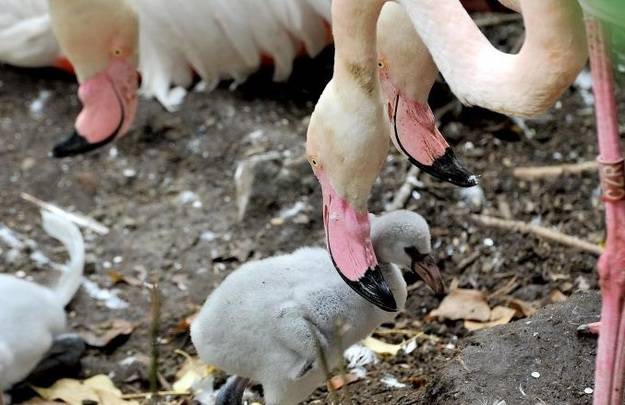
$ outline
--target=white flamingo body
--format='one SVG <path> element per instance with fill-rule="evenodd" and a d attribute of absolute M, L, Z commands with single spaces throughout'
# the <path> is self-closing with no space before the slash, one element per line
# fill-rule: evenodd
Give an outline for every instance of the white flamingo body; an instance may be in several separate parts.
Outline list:
<path fill-rule="evenodd" d="M 56 40 L 51 30 L 46 0 L 0 0 L 0 61 L 9 64 L 25 67 L 40 67 L 54 65 L 61 53 Z"/>
<path fill-rule="evenodd" d="M 180 92 L 171 92 L 170 85 L 187 87 L 191 84 L 194 71 L 212 88 L 222 79 L 231 79 L 240 82 L 259 68 L 263 55 L 271 58 L 275 66 L 274 79 L 285 80 L 290 75 L 293 59 L 299 54 L 302 44 L 309 55 L 314 56 L 331 41 L 326 31 L 331 0 L 307 0 L 295 2 L 291 0 L 270 0 L 260 3 L 254 0 L 173 1 L 165 0 L 128 0 L 129 4 L 140 18 L 140 53 L 139 69 L 142 74 L 142 94 L 157 98 L 167 109 L 174 109 L 181 101 Z M 60 52 L 48 19 L 48 0 L 0 0 L 0 61 L 26 67 L 40 67 L 56 65 Z"/>
<path fill-rule="evenodd" d="M 15 383 L 24 379 L 37 364 L 51 346 L 54 337 L 63 333 L 66 328 L 66 318 L 63 308 L 54 292 L 48 288 L 40 285 L 3 274 L 0 278 L 0 323 L 4 325 L 0 334 L 0 391 L 7 389 Z"/>

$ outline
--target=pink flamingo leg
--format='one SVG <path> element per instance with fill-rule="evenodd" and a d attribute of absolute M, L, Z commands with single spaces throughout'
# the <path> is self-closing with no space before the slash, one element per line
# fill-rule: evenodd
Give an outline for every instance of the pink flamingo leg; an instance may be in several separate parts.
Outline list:
<path fill-rule="evenodd" d="M 598 353 L 596 361 L 596 381 L 594 405 L 623 405 L 623 386 L 625 375 L 625 317 L 623 316 L 625 299 L 625 169 L 621 152 L 618 131 L 618 116 L 614 94 L 614 86 L 611 60 L 600 21 L 589 17 L 586 22 L 595 100 L 599 148 L 600 175 L 606 214 L 607 238 L 606 247 L 598 263 L 598 267 L 602 296 L 602 306 Z"/>

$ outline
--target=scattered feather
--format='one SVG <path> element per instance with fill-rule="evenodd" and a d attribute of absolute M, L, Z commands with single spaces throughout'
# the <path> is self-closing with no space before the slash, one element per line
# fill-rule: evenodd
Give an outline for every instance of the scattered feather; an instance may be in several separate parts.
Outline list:
<path fill-rule="evenodd" d="M 29 107 L 30 113 L 33 118 L 38 120 L 43 118 L 43 110 L 45 106 L 51 95 L 51 92 L 48 90 L 40 90 L 38 96 L 31 102 Z"/>
<path fill-rule="evenodd" d="M 370 348 L 359 343 L 358 343 L 348 348 L 343 354 L 344 357 L 348 363 L 347 366 L 350 370 L 355 368 L 362 367 L 366 366 L 370 364 L 377 364 L 379 360 L 375 352 Z"/>
<path fill-rule="evenodd" d="M 107 308 L 116 310 L 128 308 L 129 304 L 127 302 L 117 296 L 117 291 L 113 290 L 109 290 L 100 288 L 96 283 L 86 278 L 83 278 L 83 286 L 85 290 L 90 297 L 103 302 Z"/>
<path fill-rule="evenodd" d="M 380 381 L 389 387 L 394 388 L 405 388 L 406 384 L 400 382 L 393 376 L 389 375 L 385 375 Z"/>
<path fill-rule="evenodd" d="M 81 214 L 69 212 L 57 206 L 39 199 L 27 193 L 21 193 L 21 198 L 53 213 L 54 214 L 62 216 L 79 226 L 88 228 L 99 234 L 104 235 L 108 234 L 109 228 L 91 218 Z"/>
<path fill-rule="evenodd" d="M 14 231 L 2 224 L 0 224 L 0 240 L 11 249 L 21 250 L 25 248 L 25 244 L 21 241 L 19 237 Z"/>

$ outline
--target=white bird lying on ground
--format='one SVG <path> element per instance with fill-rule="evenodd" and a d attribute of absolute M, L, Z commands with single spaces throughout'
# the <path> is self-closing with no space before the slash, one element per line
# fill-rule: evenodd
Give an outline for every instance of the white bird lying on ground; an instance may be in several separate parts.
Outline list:
<path fill-rule="evenodd" d="M 320 361 L 320 353 L 324 356 L 330 369 L 336 366 L 344 350 L 367 336 L 376 327 L 395 318 L 398 312 L 387 312 L 379 309 L 352 290 L 335 271 L 330 257 L 326 249 L 306 247 L 289 254 L 247 263 L 228 276 L 208 298 L 191 327 L 191 337 L 201 359 L 237 377 L 230 380 L 219 393 L 217 404 L 240 404 L 243 391 L 249 379 L 262 384 L 266 403 L 270 405 L 295 404 L 304 399 L 327 378 Z M 431 249 L 430 232 L 426 221 L 418 214 L 403 210 L 372 218 L 372 238 L 375 251 L 383 265 L 383 274 L 391 288 L 398 307 L 403 309 L 407 295 L 406 283 L 398 266 L 415 270 L 435 292 L 442 293 L 444 288 L 439 271 L 430 255 Z"/>
<path fill-rule="evenodd" d="M 0 274 L 0 337 L 0 393 L 26 377 L 44 357 L 57 340 L 76 339 L 68 335 L 63 335 L 66 330 L 66 316 L 64 308 L 71 300 L 80 286 L 84 267 L 84 244 L 82 236 L 76 225 L 57 214 L 42 210 L 42 220 L 44 231 L 61 242 L 69 252 L 70 260 L 58 282 L 52 287 L 47 287 L 6 274 Z"/>

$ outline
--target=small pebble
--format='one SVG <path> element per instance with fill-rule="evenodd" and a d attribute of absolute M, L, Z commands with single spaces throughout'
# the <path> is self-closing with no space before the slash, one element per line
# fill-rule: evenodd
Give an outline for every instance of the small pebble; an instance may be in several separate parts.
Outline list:
<path fill-rule="evenodd" d="M 591 394 L 595 391 L 592 388 L 588 387 L 584 389 L 584 393 L 587 394 Z"/>
<path fill-rule="evenodd" d="M 487 238 L 483 240 L 483 244 L 488 247 L 490 247 L 494 246 L 494 241 L 492 239 L 488 238 Z"/>
<path fill-rule="evenodd" d="M 126 177 L 135 177 L 137 173 L 135 173 L 137 172 L 133 169 L 128 168 L 123 170 L 123 175 Z"/>
<path fill-rule="evenodd" d="M 540 373 L 535 371 L 531 373 L 531 376 L 534 378 L 538 379 L 540 377 Z"/>

